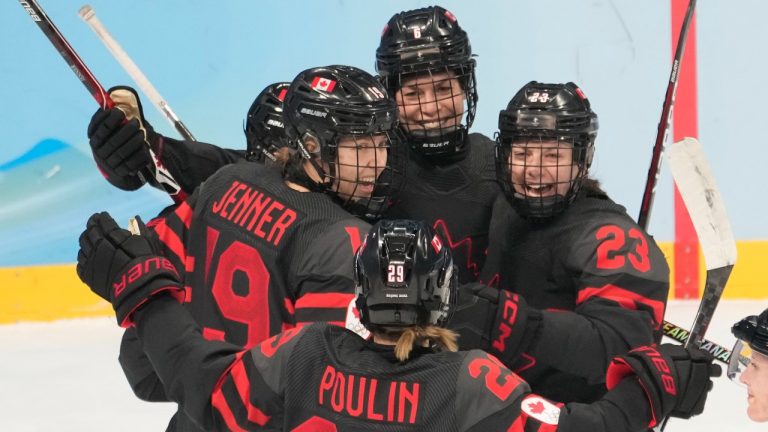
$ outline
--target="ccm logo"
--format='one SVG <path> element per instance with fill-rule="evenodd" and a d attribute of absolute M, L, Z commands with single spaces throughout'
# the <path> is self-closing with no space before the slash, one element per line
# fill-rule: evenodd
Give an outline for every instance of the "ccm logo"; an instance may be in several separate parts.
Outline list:
<path fill-rule="evenodd" d="M 113 283 L 114 293 L 114 298 L 119 297 L 126 287 L 151 271 L 159 269 L 170 270 L 178 277 L 178 273 L 173 265 L 167 258 L 161 257 L 151 257 L 142 262 L 137 263 L 120 276 L 119 282 Z"/>
<path fill-rule="evenodd" d="M 671 371 L 667 363 L 658 351 L 650 347 L 642 347 L 635 350 L 637 352 L 644 352 L 647 357 L 650 358 L 652 363 L 662 376 L 662 380 L 665 390 L 670 394 L 674 396 L 677 395 L 676 387 L 674 379 L 671 375 Z"/>
<path fill-rule="evenodd" d="M 498 333 L 498 337 L 492 341 L 492 346 L 500 352 L 504 352 L 505 350 L 506 341 L 512 334 L 518 311 L 517 294 L 512 295 L 507 291 L 502 291 L 502 302 L 499 306 L 502 310 L 502 320 L 499 324 L 497 329 Z"/>

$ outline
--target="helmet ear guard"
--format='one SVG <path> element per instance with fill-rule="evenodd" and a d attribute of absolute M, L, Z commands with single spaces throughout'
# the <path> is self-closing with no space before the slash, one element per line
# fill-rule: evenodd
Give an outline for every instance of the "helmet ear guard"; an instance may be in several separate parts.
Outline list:
<path fill-rule="evenodd" d="M 361 321 L 366 327 L 393 328 L 413 326 L 442 325 L 449 317 L 456 300 L 457 279 L 449 249 L 445 248 L 429 226 L 420 221 L 404 220 L 381 220 L 373 227 L 355 256 L 356 304 L 360 312 Z"/>

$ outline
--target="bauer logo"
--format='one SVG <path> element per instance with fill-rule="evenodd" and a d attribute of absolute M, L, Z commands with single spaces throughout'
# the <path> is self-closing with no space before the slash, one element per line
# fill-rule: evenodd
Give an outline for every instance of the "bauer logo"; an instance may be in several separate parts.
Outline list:
<path fill-rule="evenodd" d="M 277 120 L 273 119 L 269 119 L 267 122 L 268 125 L 277 127 L 282 128 L 284 127 L 283 123 Z"/>
<path fill-rule="evenodd" d="M 326 118 L 327 116 L 327 112 L 326 112 L 315 110 L 308 108 L 301 108 L 300 111 L 303 114 L 311 115 L 312 116 L 322 118 Z"/>

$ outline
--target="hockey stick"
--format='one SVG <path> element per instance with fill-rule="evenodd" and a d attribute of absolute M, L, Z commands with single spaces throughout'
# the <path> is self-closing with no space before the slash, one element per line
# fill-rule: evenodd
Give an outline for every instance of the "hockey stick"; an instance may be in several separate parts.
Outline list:
<path fill-rule="evenodd" d="M 686 138 L 667 149 L 667 158 L 673 177 L 690 216 L 700 242 L 706 267 L 706 279 L 701 301 L 689 334 L 684 346 L 694 346 L 704 349 L 704 336 L 708 328 L 736 260 L 737 251 L 735 241 L 723 203 L 712 173 L 706 160 L 700 143 L 695 138 Z M 665 418 L 661 425 L 662 432 L 667 422 Z"/>
<path fill-rule="evenodd" d="M 143 92 L 161 113 L 179 133 L 186 140 L 197 141 L 192 134 L 178 117 L 165 100 L 133 61 L 118 43 L 111 35 L 96 16 L 95 12 L 90 5 L 83 5 L 79 11 L 79 15 L 83 20 L 97 35 L 115 58 L 132 78 Z"/>
<path fill-rule="evenodd" d="M 732 354 L 731 350 L 706 339 L 702 339 L 700 347 L 703 350 L 708 352 L 717 360 L 727 365 Z M 688 330 L 666 321 L 664 321 L 663 328 L 663 335 L 683 344 L 687 343 L 690 333 Z"/>
<path fill-rule="evenodd" d="M 19 0 L 20 4 L 37 24 L 71 69 L 103 109 L 113 108 L 114 104 L 105 90 L 58 29 L 35 0 Z M 150 147 L 149 149 L 150 154 L 154 164 L 154 170 L 144 169 L 140 174 L 145 178 L 154 177 L 158 182 L 177 203 L 184 200 L 186 195 L 170 173 L 160 162 Z"/>
<path fill-rule="evenodd" d="M 667 136 L 669 123 L 676 93 L 680 67 L 686 43 L 689 25 L 692 20 L 696 5 L 696 0 L 690 0 L 681 28 L 663 105 L 650 165 L 648 171 L 644 193 L 638 218 L 638 225 L 645 230 L 647 229 L 659 174 L 661 162 L 661 156 Z"/>

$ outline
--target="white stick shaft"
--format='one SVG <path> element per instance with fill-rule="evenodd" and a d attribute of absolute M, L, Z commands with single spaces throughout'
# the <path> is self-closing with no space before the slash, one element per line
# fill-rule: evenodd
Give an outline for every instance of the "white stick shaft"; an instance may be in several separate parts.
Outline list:
<path fill-rule="evenodd" d="M 102 41 L 114 57 L 131 77 L 142 91 L 150 100 L 153 104 L 170 123 L 175 128 L 187 139 L 195 140 L 175 113 L 139 68 L 132 60 L 116 40 L 111 35 L 100 21 L 93 10 L 90 5 L 85 5 L 79 9 L 79 16 L 83 19 Z"/>

